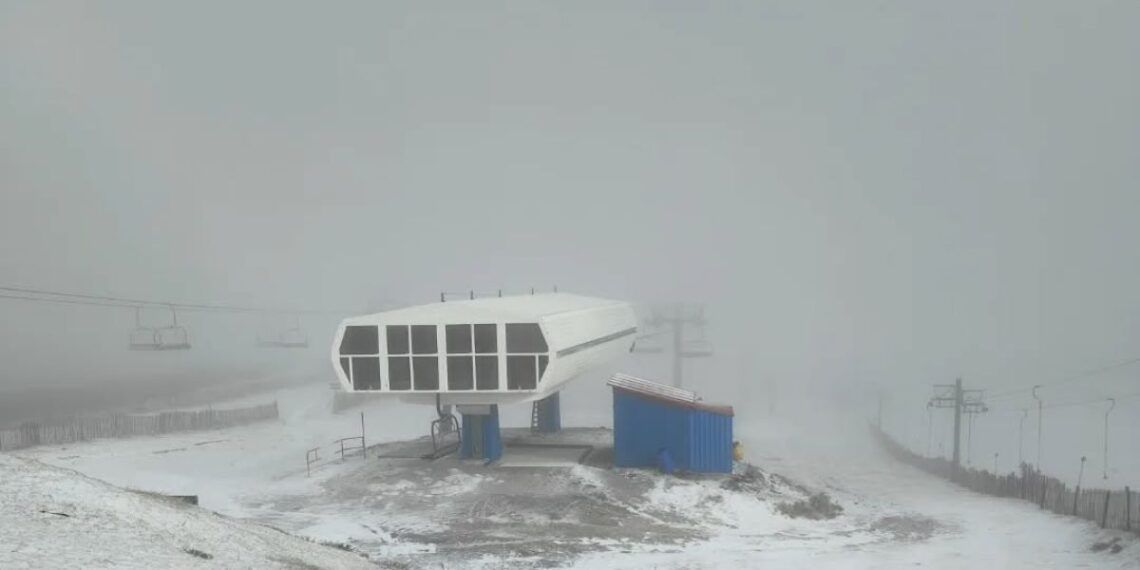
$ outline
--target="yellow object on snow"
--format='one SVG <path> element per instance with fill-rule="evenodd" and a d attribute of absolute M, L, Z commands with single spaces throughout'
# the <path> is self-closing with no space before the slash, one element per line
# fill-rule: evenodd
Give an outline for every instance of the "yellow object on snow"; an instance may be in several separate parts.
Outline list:
<path fill-rule="evenodd" d="M 733 459 L 736 461 L 742 461 L 744 456 L 742 444 L 738 441 L 733 441 Z"/>

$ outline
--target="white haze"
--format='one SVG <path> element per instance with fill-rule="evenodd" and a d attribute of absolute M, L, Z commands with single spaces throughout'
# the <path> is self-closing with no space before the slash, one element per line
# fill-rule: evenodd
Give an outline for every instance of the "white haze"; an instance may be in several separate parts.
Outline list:
<path fill-rule="evenodd" d="M 122 309 L 40 305 L 0 299 L 0 391 L 106 386 L 112 400 L 127 386 L 186 386 L 268 374 L 328 375 L 327 344 L 338 316 L 398 303 L 431 302 L 440 290 L 519 291 L 548 287 L 639 302 L 677 299 L 708 302 L 717 356 L 689 367 L 691 385 L 748 413 L 766 413 L 771 393 L 783 410 L 821 400 L 864 416 L 873 415 L 876 386 L 888 391 L 887 423 L 925 448 L 928 385 L 962 376 L 968 386 L 1002 392 L 1140 355 L 1140 224 L 1136 223 L 1140 146 L 1139 4 L 1132 2 L 719 2 L 705 8 L 682 2 L 335 3 L 124 2 L 80 3 L 9 0 L 0 8 L 0 285 L 181 301 L 329 310 L 304 319 L 315 345 L 298 356 L 253 350 L 258 319 L 202 313 L 179 315 L 194 335 L 195 349 L 182 355 L 141 355 L 124 349 L 134 315 Z M 1075 407 L 1052 453 L 1099 456 L 1100 411 Z M 1056 402 L 1140 392 L 1136 368 L 1127 368 L 1050 394 Z M 1010 423 L 994 414 L 974 426 L 1002 438 L 1001 457 L 1012 458 Z M 1140 403 L 1135 398 L 1116 407 L 1121 455 Z M 622 364 L 648 374 L 665 374 L 664 362 Z"/>

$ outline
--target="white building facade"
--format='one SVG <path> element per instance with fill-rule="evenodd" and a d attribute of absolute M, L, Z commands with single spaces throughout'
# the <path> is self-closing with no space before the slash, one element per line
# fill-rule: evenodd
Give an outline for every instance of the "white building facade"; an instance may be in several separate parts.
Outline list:
<path fill-rule="evenodd" d="M 387 393 L 415 403 L 436 403 L 463 405 L 509 404 L 539 400 L 557 392 L 562 386 L 585 371 L 616 359 L 630 350 L 637 332 L 637 320 L 629 303 L 562 293 L 549 293 L 436 303 L 346 319 L 338 326 L 330 356 L 339 381 L 347 392 Z"/>

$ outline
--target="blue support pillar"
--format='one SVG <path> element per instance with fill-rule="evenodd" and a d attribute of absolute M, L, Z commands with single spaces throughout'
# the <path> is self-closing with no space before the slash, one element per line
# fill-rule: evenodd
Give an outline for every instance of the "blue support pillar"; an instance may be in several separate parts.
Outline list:
<path fill-rule="evenodd" d="M 498 405 L 491 405 L 479 410 L 474 414 L 474 410 L 464 410 L 465 406 L 459 407 L 462 414 L 462 445 L 460 451 L 460 459 L 483 459 L 488 463 L 499 460 L 502 456 L 503 448 L 500 430 Z"/>
<path fill-rule="evenodd" d="M 555 393 L 535 403 L 534 417 L 532 423 L 532 429 L 540 433 L 555 433 L 561 431 L 560 397 L 560 393 Z"/>

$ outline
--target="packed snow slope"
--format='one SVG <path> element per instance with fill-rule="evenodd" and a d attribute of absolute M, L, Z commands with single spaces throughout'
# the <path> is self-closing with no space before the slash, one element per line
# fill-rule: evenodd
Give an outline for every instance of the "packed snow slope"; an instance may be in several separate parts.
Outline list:
<path fill-rule="evenodd" d="M 229 518 L 169 498 L 124 490 L 69 470 L 45 465 L 37 461 L 0 454 L 0 568 L 247 568 L 374 568 L 372 564 L 355 554 L 301 539 L 268 527 Z"/>
<path fill-rule="evenodd" d="M 376 562 L 411 568 L 466 567 L 717 568 L 1140 568 L 1140 546 L 1134 536 L 1101 530 L 1086 521 L 1042 512 L 1026 502 L 978 495 L 890 459 L 870 438 L 862 418 L 821 411 L 737 415 L 737 435 L 744 443 L 746 460 L 762 469 L 764 482 L 749 497 L 715 479 L 668 477 L 649 471 L 624 471 L 591 466 L 545 470 L 443 460 L 392 462 L 377 459 L 378 444 L 423 436 L 435 411 L 381 399 L 337 415 L 329 410 L 331 391 L 319 384 L 277 392 L 281 420 L 220 430 L 29 449 L 18 454 L 78 471 L 126 488 L 199 496 L 203 508 L 259 522 L 315 539 L 353 544 Z M 803 495 L 780 482 L 789 481 L 811 492 L 828 492 L 844 509 L 832 520 L 792 519 L 777 510 L 778 502 Z M 371 457 L 338 460 L 332 441 L 359 433 L 363 411 Z M 10 567 L 3 557 L 20 551 L 10 536 L 32 532 L 32 522 L 2 519 L 0 529 L 0 568 Z M 171 553 L 184 564 L 201 563 L 180 549 L 195 548 L 217 555 L 207 547 L 193 545 L 188 538 Z M 306 449 L 320 446 L 322 460 L 307 477 L 304 460 Z M 1094 551 L 1094 544 L 1119 539 L 1120 551 Z M 213 566 L 264 567 L 261 562 L 218 563 Z M 4 493 L 15 493 L 5 479 Z M 657 533 L 634 535 L 639 528 Z M 332 556 L 317 565 L 331 566 Z"/>

